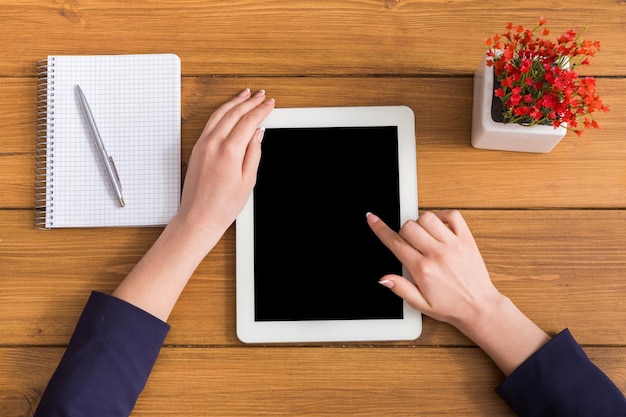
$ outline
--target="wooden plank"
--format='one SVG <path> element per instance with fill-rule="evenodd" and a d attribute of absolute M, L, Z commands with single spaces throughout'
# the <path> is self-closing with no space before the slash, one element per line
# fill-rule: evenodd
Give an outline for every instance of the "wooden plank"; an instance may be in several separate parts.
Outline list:
<path fill-rule="evenodd" d="M 314 106 L 379 105 L 406 104 L 415 110 L 416 120 L 419 204 L 424 207 L 462 207 L 467 208 L 626 207 L 626 147 L 622 136 L 626 126 L 626 79 L 600 79 L 598 84 L 606 103 L 612 107 L 611 111 L 598 117 L 602 130 L 587 131 L 581 139 L 570 133 L 549 155 L 478 150 L 470 146 L 472 78 L 386 78 L 368 77 L 346 78 L 231 78 L 192 77 L 183 79 L 182 121 L 182 161 L 187 161 L 192 147 L 209 115 L 221 104 L 244 87 L 263 88 L 277 98 L 278 107 Z M 34 158 L 36 122 L 36 93 L 33 78 L 0 79 L 0 88 L 7 99 L 0 102 L 0 127 L 4 131 L 0 152 L 0 175 L 0 208 L 32 208 L 34 204 Z"/>
<path fill-rule="evenodd" d="M 538 0 L 504 3 L 494 0 L 477 2 L 429 0 L 424 1 L 374 0 L 355 0 L 338 3 L 332 0 L 312 0 L 295 2 L 242 0 L 225 2 L 186 1 L 183 7 L 179 1 L 68 1 L 46 2 L 29 0 L 17 2 L 2 1 L 3 21 L 0 30 L 3 47 L 0 76 L 34 75 L 33 63 L 49 54 L 97 54 L 175 52 L 182 58 L 184 74 L 229 75 L 441 74 L 454 75 L 472 73 L 485 49 L 484 39 L 502 31 L 509 20 L 532 28 L 541 16 L 547 18 L 554 37 L 570 29 L 579 30 L 590 25 L 586 38 L 601 41 L 604 49 L 592 61 L 591 71 L 598 75 L 623 75 L 626 62 L 622 46 L 626 44 L 626 33 L 623 29 L 623 3 L 619 1 L 597 3 L 584 0 L 573 0 L 557 5 Z"/>
<path fill-rule="evenodd" d="M 146 387 L 135 408 L 133 416 L 281 416 L 416 416 L 511 416 L 515 415 L 493 390 L 503 379 L 502 375 L 482 352 L 475 348 L 256 348 L 245 349 L 217 347 L 206 349 L 184 348 L 164 348 Z M 31 415 L 62 353 L 63 348 L 0 348 L 0 409 L 4 417 Z M 626 387 L 626 348 L 585 348 L 589 356 L 623 391 Z"/>
<path fill-rule="evenodd" d="M 554 333 L 568 326 L 582 344 L 626 345 L 626 328 L 623 323 L 626 312 L 626 282 L 623 278 L 626 270 L 626 234 L 618 232 L 626 229 L 626 210 L 463 210 L 464 214 L 475 235 L 496 286 L 545 330 Z M 32 211 L 0 211 L 0 266 L 0 315 L 3 319 L 0 345 L 45 344 L 61 345 L 67 343 L 79 314 L 91 290 L 111 292 L 160 233 L 160 228 L 115 228 L 41 231 L 33 228 L 31 222 Z M 235 247 L 233 227 L 200 266 L 185 290 L 170 319 L 172 328 L 166 343 L 180 345 L 239 345 L 235 331 Z M 425 320 L 423 335 L 413 343 L 398 343 L 402 345 L 468 345 L 469 341 L 451 327 L 431 320 Z"/>
<path fill-rule="evenodd" d="M 568 326 L 593 360 L 626 393 L 625 267 L 626 263 L 626 151 L 622 135 L 626 129 L 624 1 L 594 2 L 575 0 L 556 5 L 533 0 L 517 3 L 426 0 L 310 0 L 297 2 L 238 0 L 228 2 L 180 1 L 8 1 L 2 0 L 0 84 L 4 99 L 0 102 L 0 316 L 0 415 L 9 417 L 31 415 L 72 331 L 90 290 L 112 291 L 161 232 L 161 228 L 129 228 L 38 231 L 33 228 L 33 188 L 36 121 L 35 62 L 49 54 L 178 53 L 183 63 L 183 164 L 208 115 L 243 87 L 264 88 L 277 99 L 278 107 L 408 104 L 416 112 L 419 207 L 461 207 L 476 237 L 496 285 L 545 330 L 553 334 Z M 416 342 L 402 342 L 260 347 L 242 345 L 235 336 L 234 226 L 197 270 L 171 317 L 172 328 L 153 374 L 133 416 L 384 415 L 513 416 L 493 390 L 503 377 L 486 356 L 453 328 L 425 317 L 423 334 Z M 541 155 L 474 150 L 470 145 L 472 75 L 484 51 L 484 38 L 499 32 L 509 20 L 530 26 L 541 16 L 546 17 L 553 34 L 590 25 L 586 38 L 602 41 L 602 50 L 581 73 L 599 76 L 599 91 L 612 112 L 598 117 L 603 130 L 586 133 L 580 140 L 570 134 L 551 154 Z"/>

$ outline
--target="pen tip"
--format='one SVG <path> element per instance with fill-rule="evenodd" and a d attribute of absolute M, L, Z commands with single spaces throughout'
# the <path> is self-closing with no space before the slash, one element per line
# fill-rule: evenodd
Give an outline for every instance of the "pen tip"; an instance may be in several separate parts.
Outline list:
<path fill-rule="evenodd" d="M 123 198 L 119 198 L 119 202 L 121 207 L 125 207 L 125 203 Z"/>

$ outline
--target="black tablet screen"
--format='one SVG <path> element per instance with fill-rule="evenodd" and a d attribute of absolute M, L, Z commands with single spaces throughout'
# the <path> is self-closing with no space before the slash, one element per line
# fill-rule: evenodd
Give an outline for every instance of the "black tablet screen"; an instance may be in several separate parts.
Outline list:
<path fill-rule="evenodd" d="M 386 273 L 402 274 L 401 264 L 370 230 L 365 219 L 366 211 L 376 212 L 393 230 L 398 230 L 400 223 L 397 127 L 297 128 L 267 129 L 262 146 L 263 152 L 254 193 L 254 263 L 255 321 L 268 321 L 378 319 L 398 319 L 403 317 L 402 300 L 376 282 Z"/>

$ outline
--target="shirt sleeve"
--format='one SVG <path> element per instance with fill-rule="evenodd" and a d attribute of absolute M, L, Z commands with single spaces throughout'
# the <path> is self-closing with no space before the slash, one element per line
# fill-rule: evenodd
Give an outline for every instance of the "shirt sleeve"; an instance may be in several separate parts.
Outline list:
<path fill-rule="evenodd" d="M 520 417 L 596 417 L 626 417 L 626 399 L 620 390 L 603 372 L 592 363 L 574 339 L 568 329 L 565 329 L 522 364 L 495 390 Z"/>
<path fill-rule="evenodd" d="M 170 327 L 166 323 L 133 305 L 115 297 L 97 292 L 92 292 L 75 329 L 66 351 L 46 388 L 36 411 L 33 417 L 106 417 L 126 417 L 131 413 L 138 397 L 144 387 Z"/>

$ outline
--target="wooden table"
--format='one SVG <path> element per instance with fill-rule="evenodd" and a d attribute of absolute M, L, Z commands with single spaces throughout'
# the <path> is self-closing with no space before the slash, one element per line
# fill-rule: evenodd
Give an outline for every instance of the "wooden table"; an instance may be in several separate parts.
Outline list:
<path fill-rule="evenodd" d="M 406 104 L 416 112 L 419 209 L 460 208 L 475 235 L 496 286 L 552 335 L 568 326 L 593 361 L 626 392 L 626 70 L 626 1 L 615 0 L 552 2 L 529 0 L 522 2 L 440 0 L 278 1 L 43 1 L 25 0 L 18 2 L 0 1 L 0 95 L 0 416 L 30 416 L 59 360 L 91 289 L 110 293 L 161 232 L 160 228 L 126 228 L 39 231 L 34 228 L 34 176 L 36 121 L 36 61 L 50 54 L 177 53 L 182 61 L 183 165 L 210 112 L 244 87 L 265 88 L 280 107 Z M 238 342 L 235 331 L 234 226 L 196 271 L 171 317 L 172 328 L 153 373 L 135 408 L 134 416 L 512 416 L 512 412 L 493 391 L 504 377 L 483 353 L 454 328 L 425 318 L 423 335 L 414 342 L 311 345 L 249 346 Z M 478 150 L 470 147 L 472 76 L 484 52 L 484 38 L 503 31 L 508 20 L 531 27 L 542 15 L 554 35 L 588 26 L 587 38 L 602 42 L 602 50 L 585 71 L 597 78 L 601 96 L 611 111 L 598 117 L 602 130 L 587 131 L 581 139 L 570 133 L 549 155 Z"/>

